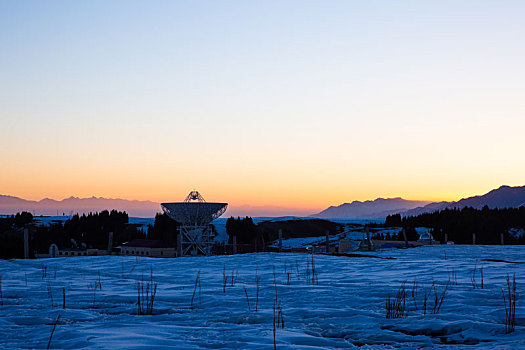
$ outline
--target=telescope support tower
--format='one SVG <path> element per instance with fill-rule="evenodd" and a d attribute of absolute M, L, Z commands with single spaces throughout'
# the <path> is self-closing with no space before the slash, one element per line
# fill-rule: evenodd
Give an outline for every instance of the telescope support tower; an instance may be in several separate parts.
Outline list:
<path fill-rule="evenodd" d="M 211 255 L 211 248 L 213 244 L 214 233 L 210 225 L 201 226 L 193 225 L 179 225 L 178 256 L 190 256 L 203 255 L 207 256 Z"/>

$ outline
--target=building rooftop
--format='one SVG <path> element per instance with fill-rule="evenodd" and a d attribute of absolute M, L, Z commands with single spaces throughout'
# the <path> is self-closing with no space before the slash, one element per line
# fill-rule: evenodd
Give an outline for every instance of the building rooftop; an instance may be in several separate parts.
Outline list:
<path fill-rule="evenodd" d="M 136 239 L 133 240 L 122 244 L 123 247 L 135 247 L 154 248 L 169 248 L 167 244 L 164 242 L 160 240 L 137 239 Z"/>

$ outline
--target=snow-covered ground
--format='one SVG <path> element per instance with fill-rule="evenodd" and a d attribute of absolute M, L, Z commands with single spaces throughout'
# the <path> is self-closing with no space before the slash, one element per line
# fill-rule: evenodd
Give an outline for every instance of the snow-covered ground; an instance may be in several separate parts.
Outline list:
<path fill-rule="evenodd" d="M 308 282 L 306 277 L 312 255 L 267 253 L 226 256 L 159 259 L 112 256 L 0 261 L 3 303 L 0 307 L 0 348 L 46 348 L 55 318 L 61 314 L 51 344 L 51 348 L 254 348 L 267 349 L 273 347 L 273 307 L 276 296 L 282 307 L 285 328 L 276 330 L 277 348 L 355 348 L 363 345 L 367 348 L 471 348 L 474 344 L 484 349 L 525 349 L 525 302 L 523 295 L 525 268 L 523 264 L 481 261 L 486 258 L 503 259 L 512 262 L 525 262 L 525 252 L 522 246 L 457 246 L 426 246 L 418 248 L 375 252 L 377 256 L 390 259 L 324 256 L 314 255 L 318 284 Z M 416 300 L 419 306 L 417 311 L 410 295 L 407 300 L 408 317 L 399 319 L 385 319 L 385 298 L 394 295 L 403 281 L 411 289 L 415 277 L 420 288 Z M 504 325 L 505 313 L 501 293 L 507 273 L 516 275 L 518 292 L 516 332 L 506 335 Z M 150 268 L 158 285 L 153 316 L 137 315 L 136 279 L 149 276 Z M 454 269 L 458 283 L 450 285 L 439 314 L 425 314 L 421 310 L 423 292 L 435 281 L 438 293 L 444 289 Z M 471 280 L 476 265 L 476 284 L 481 284 L 480 266 L 483 266 L 484 288 L 474 289 Z M 193 308 L 190 306 L 198 270 L 201 277 L 194 296 Z M 256 300 L 256 274 L 260 275 L 260 290 L 258 304 Z M 223 293 L 223 268 L 229 277 Z M 66 308 L 62 310 L 62 287 L 66 295 Z M 101 288 L 94 289 L 100 279 Z M 48 275 L 43 277 L 43 265 Z M 231 285 L 232 271 L 235 284 Z M 433 304 L 433 293 L 428 302 Z"/>

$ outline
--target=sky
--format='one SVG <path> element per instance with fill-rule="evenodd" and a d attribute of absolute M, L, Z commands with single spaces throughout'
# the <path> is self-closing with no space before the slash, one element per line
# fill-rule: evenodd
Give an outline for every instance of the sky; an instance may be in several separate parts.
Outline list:
<path fill-rule="evenodd" d="M 230 202 L 230 207 L 277 207 L 284 214 L 309 213 L 346 202 L 391 197 L 425 200 L 453 200 L 484 193 L 501 185 L 525 186 L 525 1 L 46 1 L 0 1 L 0 193 L 31 199 L 99 196 L 164 202 L 183 200 L 190 190 L 198 189 L 208 201 Z"/>

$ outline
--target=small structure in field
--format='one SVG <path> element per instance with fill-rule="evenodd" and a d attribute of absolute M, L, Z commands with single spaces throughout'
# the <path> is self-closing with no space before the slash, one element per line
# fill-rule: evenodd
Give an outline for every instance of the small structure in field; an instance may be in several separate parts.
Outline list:
<path fill-rule="evenodd" d="M 340 240 L 339 241 L 338 248 L 338 252 L 339 254 L 346 253 L 352 250 L 351 241 L 350 239 L 342 239 Z"/>
<path fill-rule="evenodd" d="M 366 224 L 365 226 L 365 234 L 363 238 L 360 242 L 358 246 L 358 250 L 363 251 L 375 251 L 376 247 L 371 239 L 368 226 Z"/>
<path fill-rule="evenodd" d="M 154 257 L 164 257 L 171 258 L 176 257 L 176 250 L 174 247 L 170 247 L 166 246 L 166 244 L 159 240 L 136 239 L 129 242 L 124 243 L 121 247 L 121 255 L 141 256 Z"/>
<path fill-rule="evenodd" d="M 421 234 L 418 241 L 416 242 L 419 244 L 425 245 L 429 245 L 436 244 L 436 242 L 433 237 L 433 235 L 429 232 L 425 232 Z"/>
<path fill-rule="evenodd" d="M 375 251 L 377 247 L 376 246 L 370 239 L 363 239 L 359 242 L 358 249 L 360 251 Z"/>
<path fill-rule="evenodd" d="M 58 246 L 55 244 L 51 244 L 49 250 L 49 256 L 50 258 L 54 258 L 58 256 L 59 252 Z"/>

